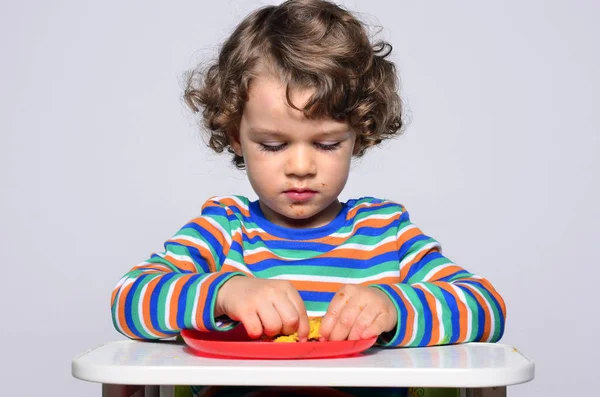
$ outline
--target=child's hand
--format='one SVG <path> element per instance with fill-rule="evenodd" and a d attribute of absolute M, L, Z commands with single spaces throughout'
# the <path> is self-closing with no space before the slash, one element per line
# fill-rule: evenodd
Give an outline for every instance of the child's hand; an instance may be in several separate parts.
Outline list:
<path fill-rule="evenodd" d="M 324 339 L 333 341 L 367 339 L 389 331 L 393 330 L 397 323 L 397 310 L 390 298 L 383 292 L 378 289 L 357 285 L 345 285 L 336 293 L 329 306 L 326 314 L 321 323 L 320 334 Z"/>
<path fill-rule="evenodd" d="M 298 292 L 289 281 L 281 280 L 270 280 L 251 277 L 238 276 L 230 279 L 219 289 L 215 310 L 215 317 L 224 314 L 233 320 L 242 322 L 249 335 L 254 338 L 260 337 L 263 333 L 268 336 L 283 334 L 288 335 L 298 331 L 298 338 L 302 341 L 307 340 L 309 329 L 309 324 L 305 305 Z"/>

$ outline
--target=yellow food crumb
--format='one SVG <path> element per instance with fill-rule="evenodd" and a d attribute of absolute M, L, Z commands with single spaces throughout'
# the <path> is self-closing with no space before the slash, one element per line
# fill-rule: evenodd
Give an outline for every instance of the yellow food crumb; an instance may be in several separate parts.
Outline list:
<path fill-rule="evenodd" d="M 308 341 L 317 341 L 320 337 L 319 331 L 321 323 L 322 317 L 316 317 L 314 318 L 309 318 L 309 328 Z M 278 336 L 273 339 L 274 342 L 281 342 L 285 343 L 294 342 L 299 342 L 298 334 L 297 332 L 290 335 L 282 335 Z"/>

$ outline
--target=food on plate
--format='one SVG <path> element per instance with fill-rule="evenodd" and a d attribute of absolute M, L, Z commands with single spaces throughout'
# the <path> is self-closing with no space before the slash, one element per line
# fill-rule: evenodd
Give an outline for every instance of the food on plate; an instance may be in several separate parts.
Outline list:
<path fill-rule="evenodd" d="M 309 327 L 308 342 L 314 342 L 319 341 L 321 335 L 320 335 L 319 331 L 321 323 L 322 317 L 314 317 L 309 319 Z M 297 332 L 290 335 L 278 335 L 272 338 L 267 337 L 263 338 L 263 340 L 282 343 L 291 342 L 299 342 L 299 341 Z"/>

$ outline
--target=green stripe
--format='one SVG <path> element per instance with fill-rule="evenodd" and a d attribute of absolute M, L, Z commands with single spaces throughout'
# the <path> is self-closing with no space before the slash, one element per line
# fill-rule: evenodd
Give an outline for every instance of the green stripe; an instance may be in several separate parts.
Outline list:
<path fill-rule="evenodd" d="M 363 278 L 377 275 L 387 271 L 398 269 L 398 261 L 387 261 L 370 268 L 364 269 L 358 269 L 316 266 L 301 266 L 303 265 L 290 266 L 284 263 L 280 266 L 273 266 L 265 270 L 254 272 L 255 275 L 260 278 L 271 278 L 282 275 L 294 275 L 317 276 L 342 277 L 353 279 Z M 326 279 L 322 281 L 328 282 Z"/>

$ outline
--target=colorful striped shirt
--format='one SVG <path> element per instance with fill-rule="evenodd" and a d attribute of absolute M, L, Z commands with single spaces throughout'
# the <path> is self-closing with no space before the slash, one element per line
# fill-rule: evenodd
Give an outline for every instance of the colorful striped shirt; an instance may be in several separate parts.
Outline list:
<path fill-rule="evenodd" d="M 113 323 L 118 331 L 132 339 L 152 339 L 172 337 L 185 328 L 206 331 L 221 331 L 230 329 L 232 325 L 220 323 L 214 316 L 216 296 L 220 287 L 232 277 L 239 275 L 290 281 L 304 301 L 309 316 L 323 316 L 337 290 L 346 284 L 358 284 L 380 289 L 395 303 L 399 323 L 394 331 L 379 339 L 380 344 L 388 346 L 424 346 L 479 341 L 496 342 L 504 333 L 505 307 L 503 299 L 486 279 L 468 272 L 442 255 L 440 244 L 424 234 L 410 221 L 408 212 L 402 205 L 389 201 L 370 197 L 348 200 L 334 220 L 322 227 L 307 229 L 285 228 L 269 222 L 261 211 L 259 203 L 241 196 L 213 197 L 203 205 L 200 215 L 181 228 L 164 246 L 164 250 L 131 269 L 118 283 L 112 294 L 111 302 Z"/>

